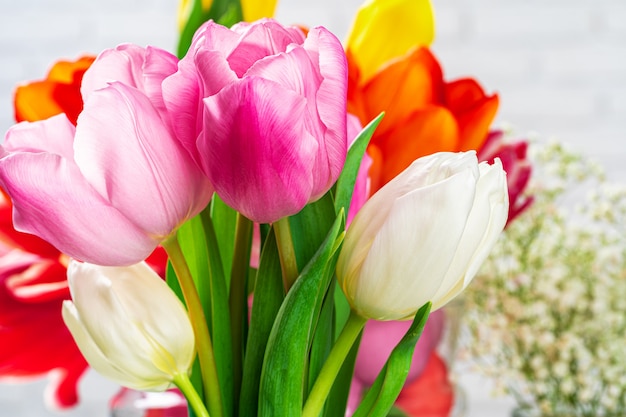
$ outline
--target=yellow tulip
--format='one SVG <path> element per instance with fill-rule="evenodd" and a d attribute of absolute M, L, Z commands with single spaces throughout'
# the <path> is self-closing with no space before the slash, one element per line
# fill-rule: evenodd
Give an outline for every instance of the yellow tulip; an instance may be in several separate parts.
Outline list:
<path fill-rule="evenodd" d="M 404 55 L 411 49 L 418 46 L 427 46 L 431 44 L 434 38 L 435 28 L 433 10 L 429 0 L 368 0 L 358 11 L 347 39 L 347 50 L 355 61 L 360 71 L 363 82 L 367 81 L 382 65 L 394 58 Z"/>
<path fill-rule="evenodd" d="M 194 0 L 181 0 L 179 4 L 177 22 L 178 20 L 178 24 L 179 32 L 183 30 L 191 13 L 193 8 Z M 208 11 L 212 4 L 212 0 L 201 0 L 202 6 L 203 11 Z"/>
<path fill-rule="evenodd" d="M 257 20 L 263 18 L 268 18 L 274 16 L 277 0 L 241 0 L 242 7 L 244 20 L 249 22 Z"/>

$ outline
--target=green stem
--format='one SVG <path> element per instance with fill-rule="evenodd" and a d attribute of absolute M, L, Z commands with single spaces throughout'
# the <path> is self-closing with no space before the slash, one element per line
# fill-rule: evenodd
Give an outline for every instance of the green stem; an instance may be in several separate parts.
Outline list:
<path fill-rule="evenodd" d="M 310 392 L 303 409 L 302 417 L 318 417 L 320 414 L 336 378 L 345 360 L 367 320 L 352 311 L 346 323 L 329 354 Z"/>
<path fill-rule="evenodd" d="M 175 272 L 181 288 L 189 314 L 194 333 L 202 377 L 205 398 L 210 412 L 214 417 L 223 417 L 223 406 L 212 343 L 204 311 L 194 282 L 175 233 L 162 244 L 168 255 Z"/>
<path fill-rule="evenodd" d="M 238 404 L 241 385 L 242 371 L 243 373 L 244 330 L 247 323 L 247 315 L 243 314 L 247 311 L 247 277 L 250 261 L 251 238 L 253 223 L 244 216 L 238 213 L 235 234 L 235 242 L 231 272 L 229 303 L 231 322 L 231 332 L 233 355 L 234 404 Z"/>
<path fill-rule="evenodd" d="M 285 291 L 287 293 L 297 278 L 299 274 L 296 256 L 289 223 L 289 218 L 285 217 L 273 223 L 277 244 L 279 251 L 279 255 Z"/>
<path fill-rule="evenodd" d="M 174 377 L 173 382 L 180 390 L 183 394 L 187 400 L 188 404 L 192 407 L 197 417 L 210 417 L 209 413 L 203 403 L 200 397 L 190 381 L 186 374 L 178 374 Z"/>

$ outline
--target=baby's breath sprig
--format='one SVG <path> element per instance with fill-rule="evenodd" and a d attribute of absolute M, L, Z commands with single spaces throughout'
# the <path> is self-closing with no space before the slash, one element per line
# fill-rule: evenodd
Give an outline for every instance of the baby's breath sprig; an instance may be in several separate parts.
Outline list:
<path fill-rule="evenodd" d="M 570 151 L 560 143 L 553 142 L 545 145 L 534 144 L 533 156 L 535 184 L 530 191 L 535 197 L 534 206 L 509 226 L 466 295 L 467 322 L 472 336 L 467 348 L 486 374 L 495 378 L 505 391 L 515 396 L 522 407 L 532 405 L 547 415 L 566 415 L 571 417 L 626 416 L 626 351 L 623 347 L 626 322 L 626 186 L 607 182 L 601 167 L 583 156 Z M 581 204 L 578 195 L 586 190 L 591 190 Z"/>

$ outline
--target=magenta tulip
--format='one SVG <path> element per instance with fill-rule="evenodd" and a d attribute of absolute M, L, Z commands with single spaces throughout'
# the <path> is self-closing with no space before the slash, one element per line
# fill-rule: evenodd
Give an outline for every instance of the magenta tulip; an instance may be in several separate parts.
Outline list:
<path fill-rule="evenodd" d="M 338 39 L 324 28 L 312 28 L 306 38 L 299 28 L 282 26 L 274 20 L 265 19 L 251 24 L 241 23 L 229 29 L 209 21 L 197 31 L 188 54 L 180 61 L 178 72 L 164 81 L 164 96 L 166 108 L 179 116 L 174 128 L 184 144 L 197 159 L 220 197 L 228 204 L 252 220 L 263 223 L 269 223 L 298 212 L 308 203 L 320 198 L 334 183 L 343 167 L 347 150 L 346 109 L 347 67 L 342 46 Z"/>
<path fill-rule="evenodd" d="M 507 181 L 509 200 L 509 209 L 507 225 L 528 208 L 534 200 L 533 196 L 526 193 L 526 189 L 531 178 L 532 168 L 531 162 L 527 158 L 528 141 L 524 140 L 509 141 L 505 136 L 504 132 L 500 130 L 494 130 L 489 133 L 485 142 L 478 153 L 479 160 L 484 161 L 493 162 L 495 158 L 499 158 L 507 175 Z"/>
<path fill-rule="evenodd" d="M 154 89 L 136 83 L 130 86 L 120 82 L 105 82 L 123 71 L 119 62 L 108 61 L 109 65 L 99 65 L 97 60 L 89 71 L 103 72 L 91 74 L 94 86 L 104 83 L 104 88 L 83 91 L 86 101 L 75 128 L 63 114 L 40 122 L 18 124 L 8 131 L 0 156 L 0 184 L 13 200 L 16 229 L 40 236 L 71 257 L 102 265 L 129 265 L 143 260 L 180 225 L 205 207 L 212 193 L 211 185 L 187 152 L 175 138 L 168 119 L 158 105 L 159 93 L 155 83 L 148 82 Z M 163 78 L 168 72 L 163 70 L 160 75 L 146 74 Z M 136 65 L 128 65 L 127 69 L 137 70 Z"/>

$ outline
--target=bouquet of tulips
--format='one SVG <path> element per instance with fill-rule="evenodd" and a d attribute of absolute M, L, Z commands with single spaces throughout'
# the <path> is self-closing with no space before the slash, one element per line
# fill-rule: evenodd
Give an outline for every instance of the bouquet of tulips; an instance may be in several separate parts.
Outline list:
<path fill-rule="evenodd" d="M 101 52 L 84 73 L 80 86 L 81 109 L 74 118 L 65 112 L 37 121 L 17 124 L 7 132 L 0 156 L 0 184 L 12 201 L 14 228 L 41 237 L 63 255 L 72 300 L 63 302 L 63 318 L 90 367 L 126 387 L 158 391 L 176 385 L 188 399 L 192 412 L 199 416 L 344 416 L 360 334 L 367 320 L 413 320 L 353 415 L 387 415 L 407 378 L 415 345 L 431 311 L 446 304 L 467 286 L 490 251 L 510 216 L 506 174 L 499 159 L 480 163 L 475 151 L 457 152 L 462 145 L 449 145 L 445 152 L 399 153 L 388 159 L 381 139 L 367 146 L 375 133 L 393 145 L 399 138 L 382 114 L 362 128 L 363 120 L 372 109 L 364 95 L 378 82 L 361 44 L 375 25 L 366 25 L 354 48 L 347 53 L 338 39 L 323 26 L 305 30 L 267 19 L 243 23 L 239 1 L 217 2 L 207 10 L 195 0 L 181 35 L 180 59 L 163 49 L 126 44 Z M 168 256 L 165 280 L 144 261 L 162 248 Z M 359 18 L 390 20 L 389 15 L 369 4 Z M 433 17 L 427 0 L 413 15 L 420 22 Z M 473 135 L 470 150 L 486 140 L 486 123 Z M 360 55 L 364 71 L 348 73 L 350 57 Z M 410 50 L 411 60 L 431 59 L 427 49 Z M 387 174 L 371 181 L 373 168 Z M 484 99 L 485 108 L 491 108 L 494 100 Z"/>

